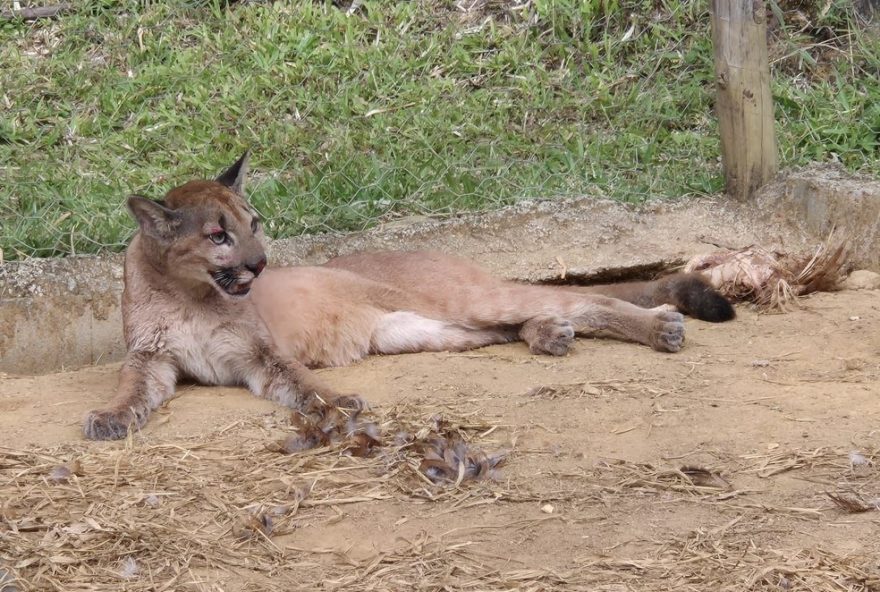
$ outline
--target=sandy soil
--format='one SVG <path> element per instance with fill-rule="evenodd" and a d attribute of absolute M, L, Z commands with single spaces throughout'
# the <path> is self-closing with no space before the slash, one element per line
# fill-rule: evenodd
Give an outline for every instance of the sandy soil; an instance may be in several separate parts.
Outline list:
<path fill-rule="evenodd" d="M 359 392 L 375 405 L 375 416 L 426 423 L 435 412 L 448 417 L 484 449 L 512 451 L 497 479 L 442 488 L 423 485 L 387 458 L 358 459 L 341 456 L 339 448 L 285 457 L 264 447 L 290 431 L 285 412 L 240 390 L 187 386 L 128 443 L 83 442 L 78 422 L 87 410 L 101 405 L 114 389 L 117 364 L 37 377 L 4 376 L 0 384 L 0 590 L 4 569 L 19 576 L 22 589 L 241 590 L 345 589 L 358 590 L 666 590 L 747 589 L 880 590 L 880 513 L 871 505 L 880 503 L 880 291 L 816 294 L 788 315 L 758 315 L 742 306 L 737 321 L 717 326 L 688 319 L 686 346 L 680 354 L 662 354 L 634 344 L 596 339 L 581 339 L 568 357 L 533 357 L 521 343 L 469 352 L 376 357 L 353 367 L 321 371 L 325 379 L 343 390 Z M 295 503 L 283 507 L 267 536 L 240 537 L 234 524 L 257 509 L 273 507 L 296 489 Z M 79 476 L 53 481 L 51 467 L 78 458 Z M 849 514 L 830 500 L 829 493 L 860 501 L 868 511 Z"/>

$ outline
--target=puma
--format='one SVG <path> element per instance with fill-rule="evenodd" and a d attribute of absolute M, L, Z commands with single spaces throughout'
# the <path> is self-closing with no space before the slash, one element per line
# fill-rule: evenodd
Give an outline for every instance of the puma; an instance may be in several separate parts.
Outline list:
<path fill-rule="evenodd" d="M 679 351 L 685 338 L 681 313 L 649 309 L 666 303 L 705 321 L 724 321 L 734 317 L 733 307 L 698 275 L 674 274 L 656 281 L 584 288 L 529 285 L 496 279 L 471 263 L 439 253 L 411 252 L 368 253 L 339 257 L 317 267 L 266 268 L 265 239 L 257 212 L 245 200 L 243 187 L 248 158 L 247 153 L 214 181 L 194 180 L 169 191 L 161 202 L 132 195 L 127 204 L 140 227 L 126 251 L 122 307 L 127 354 L 120 373 L 117 392 L 107 407 L 87 413 L 83 433 L 90 439 L 117 439 L 144 425 L 152 411 L 173 395 L 177 381 L 186 377 L 207 385 L 242 385 L 256 395 L 307 413 L 323 413 L 337 407 L 359 409 L 365 405 L 358 396 L 337 393 L 318 378 L 309 368 L 350 364 L 370 354 L 462 350 L 522 339 L 535 354 L 565 355 L 577 334 L 599 332 L 669 352 Z"/>

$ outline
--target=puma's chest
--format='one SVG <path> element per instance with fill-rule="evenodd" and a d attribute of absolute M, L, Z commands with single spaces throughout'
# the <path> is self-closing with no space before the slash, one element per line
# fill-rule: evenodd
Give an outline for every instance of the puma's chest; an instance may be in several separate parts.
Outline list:
<path fill-rule="evenodd" d="M 184 314 L 167 315 L 154 319 L 149 330 L 140 332 L 135 343 L 130 343 L 130 347 L 166 353 L 174 359 L 181 375 L 190 377 L 203 384 L 232 386 L 242 384 L 248 360 L 260 340 L 261 329 L 248 322 L 248 315 L 236 320 L 208 314 Z"/>
<path fill-rule="evenodd" d="M 191 321 L 168 328 L 166 338 L 168 350 L 176 360 L 183 374 L 187 375 L 204 384 L 219 385 L 241 385 L 241 370 L 242 360 L 252 348 L 253 338 L 248 338 L 246 329 L 238 323 L 225 322 L 221 323 L 195 322 Z"/>

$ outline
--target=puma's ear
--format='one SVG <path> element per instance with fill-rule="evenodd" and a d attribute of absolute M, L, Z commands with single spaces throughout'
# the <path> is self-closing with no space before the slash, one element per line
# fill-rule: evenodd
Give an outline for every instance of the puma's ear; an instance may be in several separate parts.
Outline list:
<path fill-rule="evenodd" d="M 161 204 L 140 196 L 133 195 L 128 198 L 127 205 L 144 233 L 154 238 L 166 240 L 172 237 L 180 224 L 181 219 L 177 213 Z"/>
<path fill-rule="evenodd" d="M 244 195 L 243 191 L 244 181 L 248 172 L 249 150 L 247 150 L 230 168 L 217 177 L 216 181 L 228 187 L 240 195 Z"/>

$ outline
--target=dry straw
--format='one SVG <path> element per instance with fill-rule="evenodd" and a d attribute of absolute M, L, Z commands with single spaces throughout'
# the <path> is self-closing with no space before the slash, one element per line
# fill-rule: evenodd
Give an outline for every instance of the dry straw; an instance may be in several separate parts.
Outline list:
<path fill-rule="evenodd" d="M 773 541 L 782 521 L 827 514 L 842 516 L 877 496 L 879 448 L 856 453 L 829 449 L 775 451 L 729 459 L 723 464 L 654 464 L 608 461 L 586 471 L 563 475 L 545 471 L 540 479 L 491 479 L 493 455 L 504 427 L 473 415 L 440 417 L 400 405 L 370 418 L 358 417 L 333 422 L 327 446 L 289 454 L 270 436 L 292 435 L 293 427 L 285 420 L 257 417 L 199 437 L 159 443 L 137 435 L 122 443 L 104 445 L 82 442 L 52 448 L 25 450 L 0 448 L 0 590 L 80 591 L 105 590 L 291 591 L 298 590 L 395 591 L 400 590 L 446 591 L 693 590 L 749 590 L 880 591 L 880 563 L 870 553 L 845 555 L 824 548 L 774 548 Z M 613 512 L 620 504 L 658 500 L 717 508 L 725 522 L 715 528 L 699 527 L 688 535 L 647 541 L 649 549 L 630 557 L 625 550 L 572 552 L 565 570 L 523 563 L 480 543 L 494 537 L 522 537 L 544 525 L 571 526 L 564 514 L 554 513 L 503 524 L 469 526 L 434 535 L 423 534 L 366 557 L 294 542 L 299 526 L 324 523 L 348 504 L 433 503 L 437 516 L 496 503 L 604 507 Z M 773 479 L 792 471 L 823 477 L 829 485 L 824 507 L 799 509 L 741 503 L 750 492 L 736 489 L 741 478 Z M 368 432 L 379 442 L 360 456 L 353 454 L 352 437 Z M 455 465 L 454 472 L 434 480 L 423 464 L 426 459 Z"/>
<path fill-rule="evenodd" d="M 301 523 L 326 508 L 398 497 L 456 501 L 463 496 L 492 497 L 497 484 L 489 479 L 503 457 L 484 453 L 470 442 L 497 426 L 468 419 L 425 417 L 399 406 L 379 419 L 376 435 L 390 440 L 366 454 L 353 456 L 350 441 L 358 435 L 345 433 L 335 445 L 289 454 L 264 440 L 250 440 L 244 435 L 262 427 L 259 421 L 243 421 L 212 434 L 170 443 L 153 444 L 134 436 L 121 445 L 96 445 L 84 442 L 46 449 L 20 450 L 0 447 L 0 590 L 161 590 L 198 589 L 199 573 L 216 572 L 247 583 L 235 589 L 283 590 L 308 589 L 309 572 L 316 582 L 324 579 L 325 571 L 302 559 L 302 552 L 285 548 L 281 541 Z M 451 463 L 449 479 L 421 469 L 421 463 L 438 455 L 443 463 Z M 453 552 L 439 544 L 433 552 L 438 556 Z M 420 557 L 427 570 L 433 562 Z"/>

